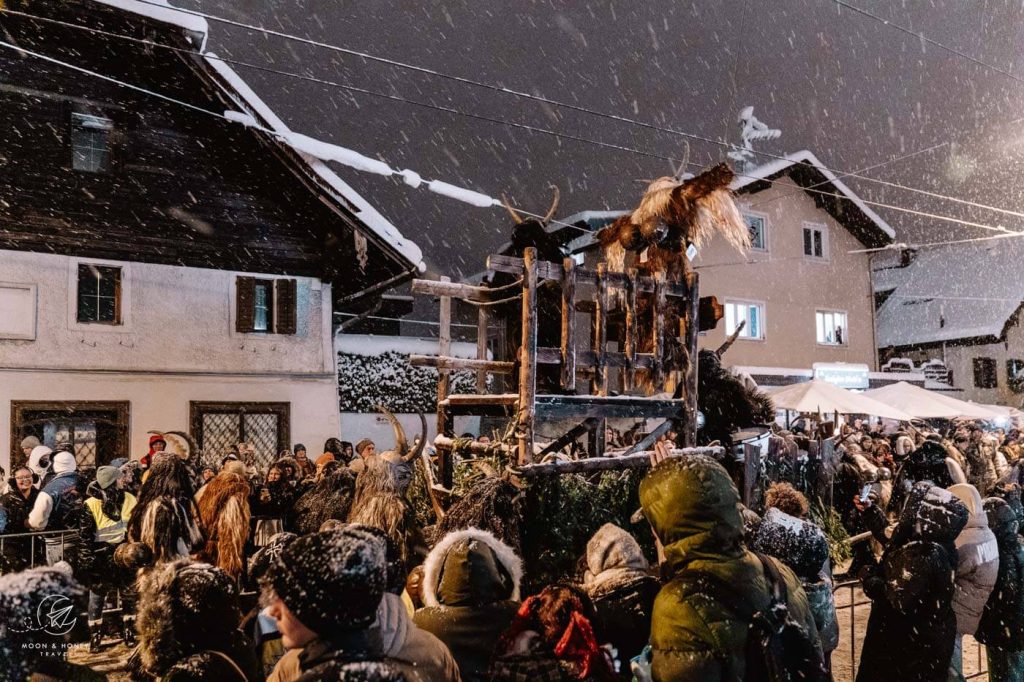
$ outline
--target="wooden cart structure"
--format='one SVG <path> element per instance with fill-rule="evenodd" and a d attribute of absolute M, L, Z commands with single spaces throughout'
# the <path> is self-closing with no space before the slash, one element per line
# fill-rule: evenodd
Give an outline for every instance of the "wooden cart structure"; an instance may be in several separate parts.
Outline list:
<path fill-rule="evenodd" d="M 526 248 L 523 259 L 493 254 L 487 260 L 487 269 L 521 278 L 514 286 L 496 288 L 433 280 L 414 279 L 411 291 L 440 298 L 439 354 L 435 356 L 412 355 L 411 364 L 439 369 L 437 436 L 442 485 L 450 485 L 454 416 L 513 416 L 516 420 L 515 460 L 521 473 L 620 468 L 671 428 L 681 434 L 684 447 L 693 448 L 696 440 L 697 389 L 698 275 L 688 268 L 682 282 L 666 281 L 665 273 L 646 274 L 633 267 L 622 273 L 611 271 L 603 261 L 593 271 L 579 266 L 569 257 L 560 263 L 537 260 L 535 248 Z M 538 419 L 576 420 L 578 425 L 539 453 L 539 458 L 590 432 L 590 457 L 605 460 L 605 420 L 616 418 L 663 419 L 661 425 L 632 447 L 616 453 L 621 462 L 590 460 L 541 464 L 535 461 L 534 436 Z M 487 334 L 494 306 L 521 297 L 521 341 L 518 358 L 488 359 Z M 475 360 L 451 357 L 452 299 L 462 299 L 478 306 L 477 353 Z M 561 342 L 559 347 L 538 347 L 538 288 L 559 286 L 561 297 Z M 538 365 L 560 365 L 560 393 L 537 394 Z M 476 394 L 450 394 L 450 371 L 471 369 L 477 373 Z M 519 375 L 516 393 L 486 394 L 487 373 Z M 641 371 L 654 387 L 674 386 L 672 398 L 633 395 Z M 608 395 L 611 372 L 617 372 L 624 395 Z M 650 352 L 640 352 L 641 328 L 651 330 Z M 577 313 L 590 314 L 590 330 L 577 330 Z M 481 454 L 495 447 L 475 441 L 462 447 Z M 624 324 L 608 325 L 613 303 L 624 319 Z M 640 297 L 645 295 L 647 305 L 637 306 Z M 681 352 L 665 351 L 673 343 Z M 610 326 L 618 338 L 609 338 Z"/>

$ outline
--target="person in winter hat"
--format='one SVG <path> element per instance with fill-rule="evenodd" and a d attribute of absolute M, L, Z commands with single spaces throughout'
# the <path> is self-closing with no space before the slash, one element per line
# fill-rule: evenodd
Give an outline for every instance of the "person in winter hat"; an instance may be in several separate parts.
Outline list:
<path fill-rule="evenodd" d="M 298 469 L 296 473 L 299 481 L 312 477 L 315 473 L 315 466 L 308 456 L 306 447 L 302 444 L 296 444 L 293 450 L 295 459 Z"/>
<path fill-rule="evenodd" d="M 294 459 L 290 457 L 280 459 L 269 467 L 265 481 L 262 485 L 254 486 L 249 503 L 253 515 L 256 519 L 253 540 L 257 546 L 262 546 L 273 536 L 292 526 L 291 517 L 298 492 L 295 482 L 287 476 L 287 471 L 290 466 L 293 472 L 297 465 Z"/>
<path fill-rule="evenodd" d="M 122 597 L 122 633 L 126 646 L 133 647 L 135 643 L 134 621 L 135 613 L 134 573 L 115 564 L 113 557 L 118 546 L 125 542 L 128 521 L 136 506 L 136 498 L 122 488 L 120 470 L 112 466 L 102 466 L 97 469 L 96 478 L 87 488 L 88 497 L 85 501 L 85 511 L 81 514 L 79 529 L 81 542 L 74 571 L 78 580 L 89 589 L 88 622 L 90 633 L 90 652 L 98 651 L 102 640 L 103 620 L 103 608 L 107 594 L 111 591 L 119 591 Z"/>
<path fill-rule="evenodd" d="M 997 539 L 989 527 L 981 496 L 971 484 L 955 484 L 948 489 L 967 507 L 969 515 L 967 525 L 955 539 L 958 557 L 953 607 L 957 622 L 957 639 L 951 664 L 951 679 L 963 679 L 962 666 L 962 635 L 974 635 L 986 604 L 997 579 L 999 567 L 999 555 Z"/>
<path fill-rule="evenodd" d="M 575 680 L 610 682 L 617 679 L 608 650 L 600 645 L 592 624 L 595 614 L 594 608 L 584 592 L 568 586 L 552 585 L 523 602 L 509 628 L 502 636 L 496 649 L 491 678 L 492 682 L 514 682 L 520 680 L 532 680 L 547 682 L 569 682 Z"/>
<path fill-rule="evenodd" d="M 39 491 L 33 484 L 33 473 L 26 465 L 15 469 L 9 482 L 9 490 L 0 500 L 0 506 L 7 514 L 6 534 L 23 534 L 30 530 L 27 525 L 28 516 L 35 504 Z M 0 553 L 0 574 L 18 571 L 28 567 L 32 562 L 33 542 L 27 537 L 5 538 Z"/>
<path fill-rule="evenodd" d="M 394 667 L 385 662 L 380 637 L 373 634 L 372 627 L 386 584 L 385 546 L 377 536 L 357 528 L 348 527 L 340 530 L 306 535 L 288 544 L 270 568 L 263 581 L 264 596 L 270 607 L 268 613 L 275 619 L 285 647 L 289 649 L 302 648 L 299 660 L 302 674 L 298 679 L 304 682 L 357 679 L 355 675 L 361 670 L 384 676 L 401 676 Z"/>
<path fill-rule="evenodd" d="M 812 611 L 827 666 L 831 669 L 831 654 L 839 644 L 839 627 L 836 613 L 827 538 L 821 528 L 805 519 L 809 506 L 805 497 L 788 484 L 773 484 L 766 493 L 766 502 L 769 507 L 763 517 L 750 534 L 749 545 L 751 549 L 773 557 L 785 563 L 800 580 Z"/>
<path fill-rule="evenodd" d="M 648 562 L 636 540 L 628 533 L 614 524 L 606 523 L 588 541 L 586 552 L 586 567 L 582 587 L 593 603 L 596 617 L 593 624 L 604 640 L 611 644 L 617 654 L 618 670 L 623 679 L 630 679 L 629 661 L 639 655 L 648 642 L 654 601 L 660 588 L 658 580 L 650 574 Z"/>
<path fill-rule="evenodd" d="M 53 655 L 53 647 L 66 645 L 71 632 L 70 627 L 64 632 L 64 625 L 74 619 L 74 615 L 54 622 L 58 629 L 55 633 L 48 622 L 40 622 L 39 610 L 44 601 L 49 600 L 55 609 L 77 608 L 84 597 L 86 591 L 74 579 L 70 566 L 62 561 L 51 567 L 38 567 L 0 576 L 0 676 L 5 680 L 79 680 L 85 682 L 105 680 L 106 676 L 83 666 L 67 663 L 63 657 Z"/>
<path fill-rule="evenodd" d="M 278 663 L 286 653 L 276 621 L 270 614 L 270 606 L 257 603 L 243 619 L 241 628 L 251 639 L 257 659 L 265 676 L 271 675 Z M 275 535 L 249 559 L 247 574 L 249 586 L 257 589 L 272 564 L 278 560 L 285 547 L 299 537 L 293 533 L 283 532 Z M 296 656 L 293 675 L 282 679 L 294 680 L 298 678 L 300 673 Z"/>
<path fill-rule="evenodd" d="M 713 459 L 699 455 L 665 460 L 655 465 L 639 485 L 642 511 L 664 549 L 663 578 L 667 580 L 655 600 L 651 633 L 653 679 L 657 682 L 677 680 L 710 681 L 744 679 L 746 671 L 746 651 L 749 622 L 739 619 L 724 603 L 704 590 L 699 578 L 704 574 L 718 583 L 734 587 L 735 598 L 761 612 L 772 603 L 762 561 L 744 547 L 739 494 L 725 469 Z M 811 635 L 817 659 L 822 660 L 813 615 L 798 578 L 782 562 L 766 557 L 781 576 L 786 588 L 789 615 Z"/>
<path fill-rule="evenodd" d="M 925 481 L 916 484 L 911 490 L 891 538 L 886 538 L 884 532 L 886 521 L 884 514 L 873 505 L 865 509 L 869 527 L 885 547 L 881 563 L 864 578 L 863 590 L 873 603 L 863 646 L 857 682 L 879 682 L 910 679 L 922 682 L 946 682 L 956 636 L 956 617 L 952 607 L 957 554 L 954 541 L 968 522 L 968 510 L 952 493 Z"/>
<path fill-rule="evenodd" d="M 235 583 L 225 572 L 208 564 L 179 559 L 156 566 L 139 577 L 138 631 L 140 640 L 139 657 L 144 672 L 164 682 L 215 680 L 226 682 L 255 682 L 262 679 L 250 646 L 238 627 L 241 617 Z"/>
<path fill-rule="evenodd" d="M 489 668 L 493 652 L 501 635 L 509 626 L 519 606 L 522 563 L 512 548 L 485 531 L 472 528 L 450 534 L 441 539 L 429 553 L 424 563 L 422 598 L 425 606 L 414 614 L 413 621 L 419 627 L 434 634 L 448 647 L 458 664 L 463 682 L 482 682 L 489 679 Z"/>
<path fill-rule="evenodd" d="M 26 464 L 32 472 L 35 478 L 34 482 L 40 490 L 44 481 L 52 471 L 52 449 L 44 445 L 37 445 L 30 453 Z"/>
<path fill-rule="evenodd" d="M 167 443 L 164 436 L 160 434 L 152 434 L 149 439 L 149 451 L 139 459 L 140 465 L 143 469 L 147 469 L 152 466 L 154 456 L 158 453 L 166 450 Z"/>
<path fill-rule="evenodd" d="M 36 436 L 31 435 L 22 439 L 20 443 L 20 448 L 26 460 L 30 455 L 33 449 L 41 445 L 41 443 Z"/>
<path fill-rule="evenodd" d="M 1019 635 L 1024 629 L 1024 542 L 1019 535 L 1019 520 L 1007 501 L 997 498 L 987 498 L 984 502 L 984 508 L 990 528 L 995 535 L 999 548 L 999 569 L 996 584 L 986 604 L 975 635 L 976 639 L 986 646 L 990 680 L 1003 682 L 1024 682 L 1024 642 Z"/>
<path fill-rule="evenodd" d="M 68 530 L 76 527 L 83 501 L 84 486 L 77 472 L 77 463 L 73 454 L 66 451 L 59 451 L 53 457 L 53 465 L 54 477 L 43 486 L 28 518 L 28 525 L 33 530 Z M 72 539 L 61 537 L 46 537 L 45 542 L 47 562 L 50 566 L 61 560 L 72 560 L 78 544 Z"/>

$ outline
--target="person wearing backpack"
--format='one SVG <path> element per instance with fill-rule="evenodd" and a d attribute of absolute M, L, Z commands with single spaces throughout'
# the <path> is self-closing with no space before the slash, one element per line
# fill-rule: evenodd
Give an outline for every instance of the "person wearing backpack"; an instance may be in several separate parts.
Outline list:
<path fill-rule="evenodd" d="M 926 481 L 915 484 L 908 495 L 899 520 L 889 539 L 884 534 L 885 517 L 873 504 L 858 502 L 875 537 L 886 544 L 880 564 L 869 571 L 863 581 L 864 594 L 873 602 L 861 654 L 857 682 L 887 682 L 891 680 L 913 680 L 917 682 L 946 682 L 957 631 L 957 623 L 953 603 L 958 556 L 954 541 L 968 522 L 968 510 L 953 494 Z"/>
<path fill-rule="evenodd" d="M 661 568 L 665 582 L 654 602 L 651 631 L 652 671 L 654 681 L 722 682 L 802 680 L 816 682 L 828 679 L 813 616 L 799 579 L 780 561 L 748 551 L 743 544 L 743 527 L 739 510 L 739 495 L 726 470 L 711 458 L 699 455 L 669 459 L 657 462 L 640 486 L 640 500 L 643 511 L 665 553 Z M 774 635 L 767 632 L 766 620 L 778 619 Z"/>

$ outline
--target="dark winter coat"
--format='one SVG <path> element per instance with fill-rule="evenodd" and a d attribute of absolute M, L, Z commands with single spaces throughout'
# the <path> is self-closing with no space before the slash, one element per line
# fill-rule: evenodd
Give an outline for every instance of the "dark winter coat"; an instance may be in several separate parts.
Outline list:
<path fill-rule="evenodd" d="M 828 566 L 828 543 L 823 531 L 815 524 L 792 517 L 775 508 L 770 508 L 750 537 L 751 549 L 780 560 L 793 570 L 802 583 L 814 616 L 823 650 L 829 653 L 838 646 L 839 632 L 832 589 L 832 581 Z"/>
<path fill-rule="evenodd" d="M 890 503 L 890 509 L 901 509 L 912 487 L 918 482 L 927 480 L 941 488 L 947 488 L 955 483 L 949 471 L 947 460 L 948 454 L 945 448 L 938 442 L 931 440 L 926 440 L 922 445 L 912 452 L 899 471 L 893 486 L 893 494 Z"/>
<path fill-rule="evenodd" d="M 976 639 L 986 645 L 1014 651 L 1024 650 L 1024 641 L 1020 638 L 1024 629 L 1024 542 L 1018 534 L 1019 523 L 1011 507 L 1003 500 L 996 498 L 987 498 L 984 503 L 990 529 L 995 534 L 999 549 L 999 568 L 996 584 L 985 607 L 976 634 Z"/>
<path fill-rule="evenodd" d="M 458 664 L 463 682 L 486 681 L 495 647 L 501 635 L 509 626 L 518 608 L 520 582 L 522 575 L 521 562 L 512 549 L 487 532 L 475 528 L 449 534 L 434 547 L 425 561 L 422 595 L 425 606 L 414 614 L 414 623 L 439 638 L 449 649 Z"/>
<path fill-rule="evenodd" d="M 374 639 L 369 631 L 356 631 L 334 641 L 318 639 L 306 645 L 299 657 L 302 674 L 297 682 L 405 682 L 405 678 L 395 666 L 383 660 L 379 639 Z"/>
<path fill-rule="evenodd" d="M 639 654 L 648 643 L 654 601 L 660 588 L 660 582 L 648 573 L 649 565 L 635 539 L 625 531 L 612 524 L 605 524 L 588 542 L 586 558 L 588 567 L 582 584 L 595 606 L 596 618 L 593 624 L 599 641 L 610 643 L 616 650 L 623 679 L 632 679 L 629 669 L 629 660 Z"/>
<path fill-rule="evenodd" d="M 760 560 L 742 545 L 743 526 L 738 508 L 739 496 L 726 471 L 709 457 L 693 456 L 659 463 L 640 484 L 642 511 L 664 546 L 665 560 L 661 568 L 668 581 L 661 589 L 654 603 L 651 634 L 653 678 L 659 682 L 682 680 L 690 682 L 734 682 L 745 679 L 748 621 L 738 619 L 729 608 L 702 590 L 696 576 L 703 574 L 735 588 L 735 599 L 745 601 L 753 610 L 765 610 L 770 604 L 769 589 Z M 776 562 L 787 587 L 789 614 L 817 640 L 815 622 L 800 582 L 788 567 Z"/>
<path fill-rule="evenodd" d="M 97 524 L 93 515 L 86 504 L 80 512 L 79 525 L 80 541 L 73 566 L 76 579 L 91 591 L 104 591 L 109 588 L 118 589 L 132 585 L 135 578 L 134 571 L 120 566 L 113 561 L 114 552 L 120 543 L 110 543 L 96 540 Z M 121 491 L 115 494 L 119 497 L 117 506 L 123 513 L 127 493 Z M 134 501 L 132 497 L 130 507 L 134 507 Z"/>
<path fill-rule="evenodd" d="M 39 491 L 33 487 L 28 498 L 23 497 L 12 485 L 12 489 L 0 499 L 0 503 L 7 515 L 7 521 L 4 533 L 9 535 L 27 533 L 31 531 L 26 525 L 29 513 L 35 504 Z M 4 538 L 0 561 L 0 572 L 4 573 L 22 570 L 31 564 L 32 540 L 27 538 Z M 36 543 L 38 548 L 41 543 Z"/>
<path fill-rule="evenodd" d="M 949 492 L 920 482 L 911 490 L 896 529 L 887 544 L 881 563 L 864 581 L 864 591 L 873 603 L 860 659 L 861 663 L 857 678 L 857 682 L 882 682 L 892 680 L 913 680 L 921 682 L 945 682 L 956 636 L 956 619 L 953 609 L 954 584 L 957 558 L 954 540 L 967 523 L 967 508 Z"/>

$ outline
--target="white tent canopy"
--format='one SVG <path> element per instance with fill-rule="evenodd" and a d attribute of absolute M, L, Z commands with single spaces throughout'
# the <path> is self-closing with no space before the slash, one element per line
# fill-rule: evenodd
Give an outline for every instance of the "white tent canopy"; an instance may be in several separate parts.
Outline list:
<path fill-rule="evenodd" d="M 864 395 L 921 419 L 944 418 L 948 419 L 959 418 L 992 419 L 1003 415 L 989 407 L 964 401 L 919 387 L 904 381 L 901 381 L 878 388 L 866 391 Z"/>
<path fill-rule="evenodd" d="M 797 412 L 831 414 L 837 412 L 843 414 L 862 414 L 903 421 L 908 421 L 914 417 L 902 410 L 857 393 L 842 388 L 823 380 L 813 380 L 787 386 L 771 392 L 771 397 L 777 409 L 783 409 Z"/>

